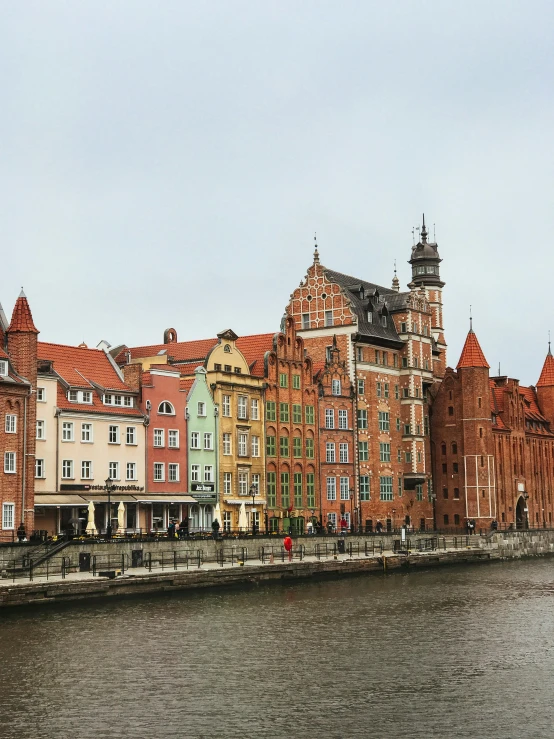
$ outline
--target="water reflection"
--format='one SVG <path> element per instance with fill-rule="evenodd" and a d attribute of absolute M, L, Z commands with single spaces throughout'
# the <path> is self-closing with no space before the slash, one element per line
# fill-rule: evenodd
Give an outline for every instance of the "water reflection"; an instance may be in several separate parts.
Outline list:
<path fill-rule="evenodd" d="M 554 736 L 551 701 L 554 667 L 552 613 L 554 602 L 554 560 L 535 561 L 288 585 L 255 590 L 184 594 L 138 600 L 62 606 L 40 611 L 0 612 L 0 735 L 5 739 L 68 736 L 90 739 L 138 737 L 305 737 L 465 737 L 474 735 L 501 739 Z"/>

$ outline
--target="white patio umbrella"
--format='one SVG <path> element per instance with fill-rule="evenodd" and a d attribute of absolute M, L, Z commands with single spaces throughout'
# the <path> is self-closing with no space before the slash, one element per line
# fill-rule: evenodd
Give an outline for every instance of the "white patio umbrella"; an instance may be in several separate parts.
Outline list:
<path fill-rule="evenodd" d="M 239 511 L 239 529 L 242 531 L 248 531 L 248 522 L 245 503 L 244 500 L 241 504 Z"/>
<path fill-rule="evenodd" d="M 118 512 L 117 516 L 118 520 L 118 531 L 121 531 L 125 529 L 125 507 L 123 502 L 120 502 L 118 508 Z"/>
<path fill-rule="evenodd" d="M 95 535 L 97 532 L 95 525 L 95 510 L 93 501 L 91 500 L 88 505 L 88 519 L 86 527 L 86 533 L 90 535 Z"/>

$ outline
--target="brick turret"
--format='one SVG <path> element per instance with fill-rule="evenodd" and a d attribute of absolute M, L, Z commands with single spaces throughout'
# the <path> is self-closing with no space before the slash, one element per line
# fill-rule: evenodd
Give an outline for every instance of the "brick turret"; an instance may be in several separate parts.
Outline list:
<path fill-rule="evenodd" d="M 39 332 L 35 327 L 27 298 L 22 290 L 15 304 L 10 325 L 7 329 L 7 349 L 17 373 L 28 380 L 36 389 L 37 367 L 37 337 Z"/>
<path fill-rule="evenodd" d="M 547 353 L 540 377 L 537 383 L 536 390 L 540 408 L 543 414 L 551 424 L 551 428 L 554 429 L 554 358 L 551 352 L 550 344 Z"/>

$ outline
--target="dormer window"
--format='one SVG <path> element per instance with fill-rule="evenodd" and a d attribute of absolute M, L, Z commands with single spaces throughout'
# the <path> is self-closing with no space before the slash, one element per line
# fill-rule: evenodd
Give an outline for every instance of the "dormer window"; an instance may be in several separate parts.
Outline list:
<path fill-rule="evenodd" d="M 368 311 L 367 316 L 367 322 L 369 323 L 373 323 L 373 313 L 372 311 Z"/>
<path fill-rule="evenodd" d="M 81 396 L 81 402 L 91 404 L 92 402 L 92 395 L 91 391 L 84 391 L 80 394 Z"/>
<path fill-rule="evenodd" d="M 382 317 L 381 315 L 381 325 L 386 328 L 387 326 L 387 317 L 383 315 Z"/>
<path fill-rule="evenodd" d="M 224 352 L 226 353 L 230 353 L 231 351 L 231 346 L 229 344 L 225 344 L 224 347 Z"/>
<path fill-rule="evenodd" d="M 7 376 L 8 374 L 8 362 L 5 360 L 0 360 L 0 376 Z"/>
<path fill-rule="evenodd" d="M 68 398 L 70 402 L 78 402 L 78 391 L 74 390 L 70 390 L 69 393 Z"/>

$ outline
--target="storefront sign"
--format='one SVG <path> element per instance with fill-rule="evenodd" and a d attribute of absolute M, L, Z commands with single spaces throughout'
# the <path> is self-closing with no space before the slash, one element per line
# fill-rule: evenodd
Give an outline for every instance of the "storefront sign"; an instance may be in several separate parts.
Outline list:
<path fill-rule="evenodd" d="M 112 486 L 112 491 L 126 491 L 143 492 L 145 488 L 135 485 L 116 485 Z M 94 485 L 92 486 L 84 486 L 87 490 L 94 491 L 98 491 L 105 492 L 106 490 L 105 486 L 99 485 Z M 77 489 L 78 486 L 69 487 L 72 489 Z M 60 487 L 63 489 L 63 485 Z"/>
<path fill-rule="evenodd" d="M 60 484 L 60 491 L 89 491 L 93 489 L 90 485 L 82 484 Z"/>
<path fill-rule="evenodd" d="M 214 483 L 191 483 L 191 488 L 193 492 L 206 493 L 211 493 L 209 497 L 213 497 L 214 489 Z M 199 497 L 198 495 L 194 497 Z"/>

